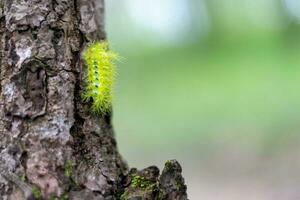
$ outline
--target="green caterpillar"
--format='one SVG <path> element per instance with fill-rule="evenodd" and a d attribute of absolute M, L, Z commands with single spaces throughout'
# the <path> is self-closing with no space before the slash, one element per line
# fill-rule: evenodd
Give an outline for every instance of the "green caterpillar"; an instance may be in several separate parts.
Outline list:
<path fill-rule="evenodd" d="M 108 49 L 108 42 L 93 42 L 87 46 L 83 53 L 83 58 L 87 66 L 87 72 L 85 80 L 86 82 L 86 88 L 84 92 L 83 97 L 84 102 L 88 102 L 92 100 L 92 104 L 91 109 L 93 113 L 103 114 L 107 113 L 111 110 L 112 98 L 112 88 L 115 76 L 115 70 L 114 61 L 119 57 L 115 53 Z"/>

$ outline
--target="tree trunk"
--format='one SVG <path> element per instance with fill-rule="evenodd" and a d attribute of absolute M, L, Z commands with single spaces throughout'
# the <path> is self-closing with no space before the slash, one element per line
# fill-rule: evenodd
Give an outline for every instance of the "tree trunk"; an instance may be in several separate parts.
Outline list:
<path fill-rule="evenodd" d="M 157 167 L 150 167 L 141 171 L 132 168 L 129 173 L 126 165 L 118 152 L 110 120 L 112 115 L 96 116 L 90 113 L 89 104 L 85 104 L 80 100 L 84 85 L 82 78 L 85 67 L 81 59 L 81 53 L 86 44 L 91 41 L 105 40 L 104 23 L 104 0 L 0 0 L 0 32 L 1 36 L 0 47 L 1 51 L 0 86 L 0 200 L 45 199 L 98 199 L 186 199 L 186 189 L 181 173 L 181 166 L 175 161 L 168 161 L 160 177 Z"/>

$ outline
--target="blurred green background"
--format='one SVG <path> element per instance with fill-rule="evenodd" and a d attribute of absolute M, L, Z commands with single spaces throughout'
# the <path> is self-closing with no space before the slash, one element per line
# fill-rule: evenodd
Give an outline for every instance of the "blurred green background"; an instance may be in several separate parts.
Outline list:
<path fill-rule="evenodd" d="M 113 121 L 120 150 L 130 166 L 141 168 L 154 164 L 162 168 L 166 160 L 175 158 L 181 163 L 188 188 L 189 198 L 193 200 L 287 200 L 300 199 L 299 185 L 300 181 L 300 138 L 299 134 L 300 120 L 300 0 L 294 0 L 120 0 L 108 0 L 106 4 L 107 10 L 106 22 L 108 37 L 112 48 L 124 58 L 118 64 L 118 75 L 115 92 Z"/>

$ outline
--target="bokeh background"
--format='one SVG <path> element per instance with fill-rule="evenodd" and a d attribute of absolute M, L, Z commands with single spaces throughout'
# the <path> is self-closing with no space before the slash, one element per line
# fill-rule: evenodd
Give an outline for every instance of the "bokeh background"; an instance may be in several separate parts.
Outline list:
<path fill-rule="evenodd" d="M 176 158 L 182 165 L 190 200 L 300 200 L 300 194 L 300 15 L 300 0 L 111 0 L 107 0 L 106 28 L 111 47 L 124 58 L 118 64 L 118 75 L 115 92 L 113 121 L 120 150 L 130 165 L 141 168 L 154 164 L 162 168 L 166 160 Z"/>

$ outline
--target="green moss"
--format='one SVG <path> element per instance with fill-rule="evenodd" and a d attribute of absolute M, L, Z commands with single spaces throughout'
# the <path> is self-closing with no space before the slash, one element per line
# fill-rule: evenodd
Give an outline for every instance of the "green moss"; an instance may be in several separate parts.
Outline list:
<path fill-rule="evenodd" d="M 67 194 L 66 194 L 62 195 L 63 196 L 59 199 L 62 200 L 69 200 L 69 195 Z"/>
<path fill-rule="evenodd" d="M 159 192 L 158 187 L 157 189 L 157 184 L 156 180 L 150 180 L 146 177 L 139 175 L 138 175 L 136 171 L 129 173 L 130 181 L 130 185 L 126 188 L 125 189 L 122 195 L 117 199 L 123 200 L 127 200 L 133 197 L 143 197 L 148 196 L 154 194 L 158 194 Z"/>
<path fill-rule="evenodd" d="M 101 171 L 100 170 L 96 170 L 95 173 L 96 176 L 100 176 L 101 175 Z"/>
<path fill-rule="evenodd" d="M 69 178 L 71 177 L 73 172 L 74 166 L 74 165 L 73 161 L 69 160 L 67 160 L 64 167 L 64 175 Z"/>
<path fill-rule="evenodd" d="M 132 175 L 131 176 L 131 186 L 134 188 L 140 188 L 144 189 L 148 187 L 153 184 L 153 183 L 145 178 L 145 177 L 134 174 Z"/>
<path fill-rule="evenodd" d="M 182 179 L 177 177 L 175 180 L 176 182 L 175 183 L 177 191 L 178 190 L 183 190 L 185 187 L 185 185 Z"/>
<path fill-rule="evenodd" d="M 166 195 L 161 191 L 160 190 L 157 198 L 157 200 L 162 200 L 166 199 Z"/>
<path fill-rule="evenodd" d="M 167 169 L 168 171 L 172 169 L 172 163 L 169 159 L 165 164 L 166 171 Z"/>
<path fill-rule="evenodd" d="M 125 189 L 125 192 L 121 195 L 120 200 L 128 200 L 129 196 L 129 192 L 128 189 Z"/>
<path fill-rule="evenodd" d="M 33 185 L 32 189 L 32 193 L 35 199 L 41 199 L 42 195 L 41 189 L 37 186 L 35 185 Z"/>
<path fill-rule="evenodd" d="M 69 197 L 67 193 L 63 194 L 61 197 L 53 196 L 49 199 L 51 200 L 69 200 Z"/>
<path fill-rule="evenodd" d="M 22 175 L 21 177 L 20 175 L 20 179 L 22 182 L 26 182 L 26 175 Z"/>
<path fill-rule="evenodd" d="M 51 196 L 50 200 L 59 200 L 58 197 L 54 196 Z"/>

